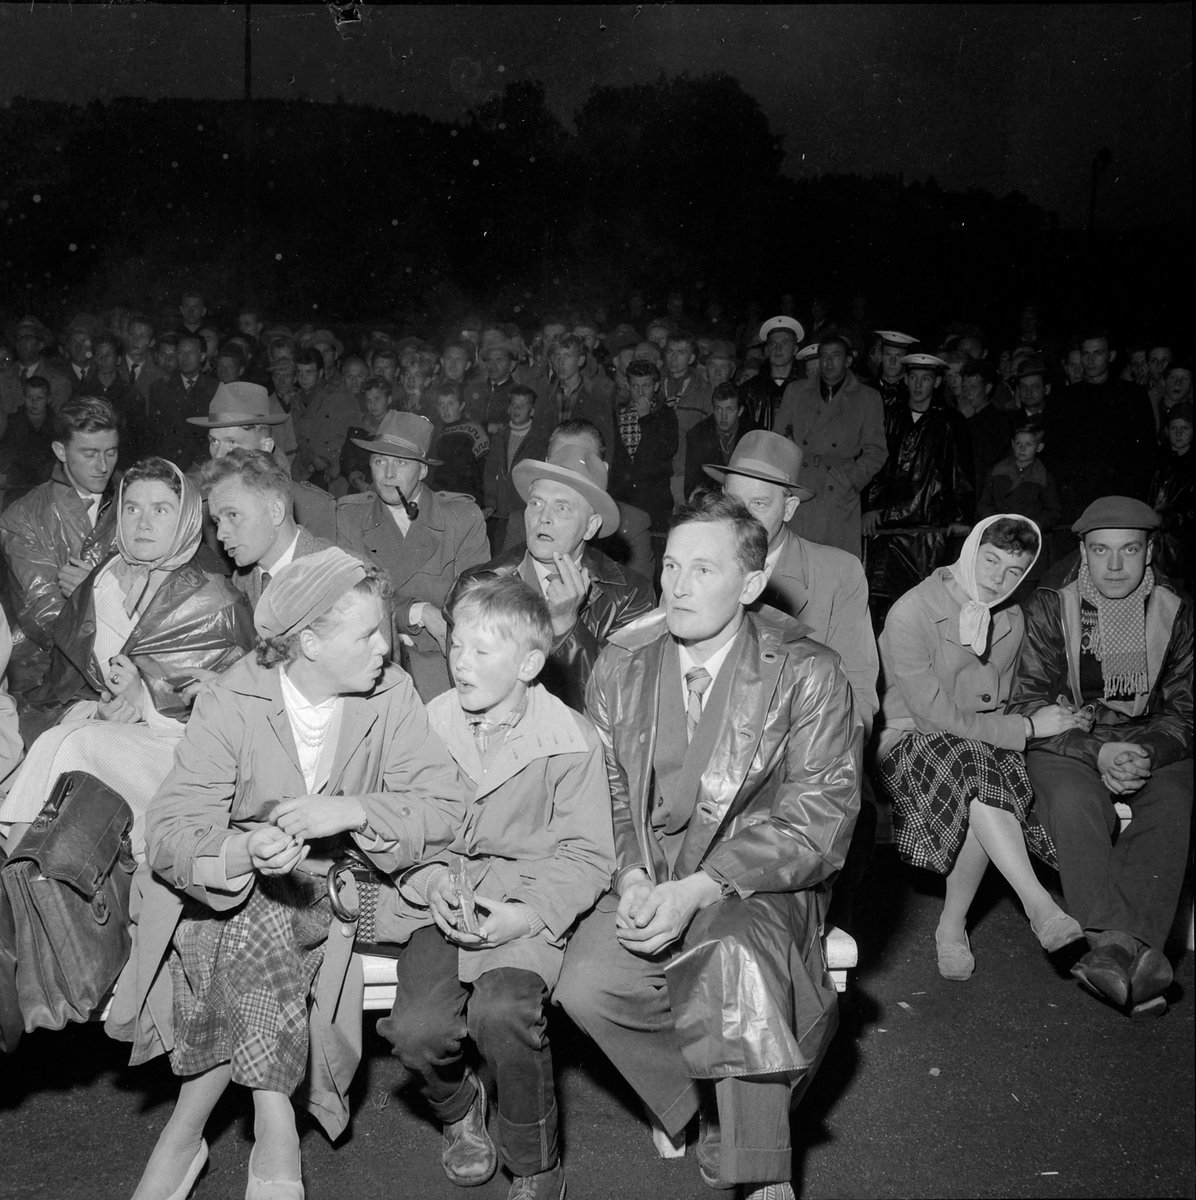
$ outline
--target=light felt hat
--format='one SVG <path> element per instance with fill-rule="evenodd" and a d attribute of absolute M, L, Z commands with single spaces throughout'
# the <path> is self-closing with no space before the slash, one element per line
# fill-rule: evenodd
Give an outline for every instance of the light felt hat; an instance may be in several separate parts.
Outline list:
<path fill-rule="evenodd" d="M 220 383 L 210 402 L 208 417 L 186 417 L 187 423 L 206 428 L 224 428 L 249 425 L 280 425 L 288 419 L 287 413 L 274 412 L 270 411 L 267 388 L 247 382 L 238 381 L 231 383 Z"/>
<path fill-rule="evenodd" d="M 579 493 L 602 519 L 600 535 L 605 537 L 615 532 L 620 522 L 620 513 L 617 505 L 606 489 L 608 471 L 605 464 L 580 443 L 564 442 L 552 453 L 547 461 L 526 459 L 516 464 L 512 472 L 512 479 L 519 496 L 527 502 L 531 486 L 537 479 L 547 479 L 562 483 Z"/>
<path fill-rule="evenodd" d="M 743 435 L 727 464 L 703 464 L 704 472 L 722 485 L 727 474 L 736 474 L 769 482 L 785 488 L 803 501 L 811 500 L 816 493 L 797 482 L 802 463 L 802 450 L 791 440 L 781 435 L 757 429 Z"/>
<path fill-rule="evenodd" d="M 434 430 L 433 424 L 426 418 L 416 413 L 390 411 L 383 417 L 377 432 L 372 440 L 353 438 L 352 443 L 372 454 L 382 454 L 417 461 L 430 466 L 441 466 L 441 461 L 428 456 Z"/>

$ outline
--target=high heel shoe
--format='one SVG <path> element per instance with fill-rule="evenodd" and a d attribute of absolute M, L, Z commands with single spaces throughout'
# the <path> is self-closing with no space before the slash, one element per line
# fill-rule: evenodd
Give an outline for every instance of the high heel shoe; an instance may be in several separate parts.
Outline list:
<path fill-rule="evenodd" d="M 305 1200 L 305 1190 L 301 1181 L 279 1180 L 263 1180 L 255 1174 L 253 1163 L 253 1151 L 251 1151 L 245 1200 Z"/>
<path fill-rule="evenodd" d="M 188 1200 L 200 1176 L 207 1164 L 209 1156 L 209 1147 L 205 1140 L 201 1138 L 200 1146 L 182 1181 L 177 1189 L 166 1200 Z"/>
<path fill-rule="evenodd" d="M 975 960 L 970 950 L 970 942 L 965 934 L 966 946 L 957 943 L 940 941 L 936 930 L 935 938 L 939 973 L 943 978 L 953 981 L 967 981 L 975 970 Z"/>
<path fill-rule="evenodd" d="M 1085 937 L 1084 931 L 1078 922 L 1065 912 L 1061 911 L 1039 925 L 1031 921 L 1031 929 L 1038 939 L 1043 949 L 1048 953 L 1053 953 Z"/>

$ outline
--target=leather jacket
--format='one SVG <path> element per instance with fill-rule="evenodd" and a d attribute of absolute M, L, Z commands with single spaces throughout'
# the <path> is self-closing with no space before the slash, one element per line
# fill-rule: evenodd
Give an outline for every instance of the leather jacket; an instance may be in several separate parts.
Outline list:
<path fill-rule="evenodd" d="M 57 573 L 73 555 L 93 565 L 101 561 L 113 546 L 116 529 L 114 497 L 118 478 L 114 475 L 102 497 L 94 529 L 90 523 L 87 505 L 66 476 L 61 463 L 56 463 L 51 480 L 36 487 L 0 517 L 0 545 L 8 564 L 18 622 L 25 635 L 45 649 L 51 647 L 55 622 L 64 605 Z"/>
<path fill-rule="evenodd" d="M 584 712 L 586 683 L 600 654 L 611 634 L 655 609 L 655 599 L 649 581 L 586 544 L 579 565 L 590 573 L 591 585 L 572 630 L 555 640 L 540 678 L 548 691 L 579 712 Z M 530 565 L 522 572 L 527 545 L 520 544 L 485 564 L 462 573 L 444 604 L 445 613 L 450 614 L 459 590 L 465 580 L 478 577 L 521 575 L 537 593 L 541 590 Z"/>
<path fill-rule="evenodd" d="M 1156 571 L 1156 583 L 1146 606 L 1146 631 L 1149 691 L 1131 701 L 1098 701 L 1096 722 L 1089 733 L 1077 729 L 1049 738 L 1031 739 L 1026 747 L 1080 759 L 1095 769 L 1101 748 L 1106 742 L 1133 742 L 1149 750 L 1153 770 L 1193 756 L 1193 601 L 1177 591 L 1166 577 Z M 1024 607 L 1025 630 L 1007 711 L 1025 716 L 1056 702 L 1058 695 L 1067 696 L 1076 707 L 1084 704 L 1080 683 L 1081 602 L 1077 586 L 1078 555 L 1053 570 Z"/>
<path fill-rule="evenodd" d="M 223 577 L 206 575 L 193 561 L 173 571 L 157 590 L 122 650 L 136 665 L 158 713 L 184 722 L 189 717 L 192 700 L 179 692 L 192 681 L 194 668 L 221 672 L 243 657 L 256 643 L 249 602 Z M 96 627 L 93 587 L 101 569 L 113 558 L 112 554 L 90 574 L 69 598 L 55 625 L 53 650 L 47 678 L 30 699 L 31 707 L 44 710 L 83 699 L 97 700 L 105 685 L 97 670 L 93 651 Z"/>

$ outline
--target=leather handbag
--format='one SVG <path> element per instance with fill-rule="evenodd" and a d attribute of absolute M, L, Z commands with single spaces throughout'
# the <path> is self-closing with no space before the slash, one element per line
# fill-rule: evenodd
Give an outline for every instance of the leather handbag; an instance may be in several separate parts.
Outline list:
<path fill-rule="evenodd" d="M 25 1030 L 62 1028 L 67 1021 L 85 1022 L 100 1006 L 119 975 L 130 951 L 128 904 L 131 879 L 136 866 L 129 838 L 134 816 L 123 798 L 99 779 L 81 770 L 60 774 L 45 805 L 0 870 L 0 908 L 9 910 L 0 920 L 0 931 L 11 921 L 17 999 Z"/>

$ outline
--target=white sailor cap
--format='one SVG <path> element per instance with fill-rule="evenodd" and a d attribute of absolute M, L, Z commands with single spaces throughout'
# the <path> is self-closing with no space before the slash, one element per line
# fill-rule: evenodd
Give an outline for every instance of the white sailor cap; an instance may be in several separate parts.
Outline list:
<path fill-rule="evenodd" d="M 908 367 L 918 367 L 936 369 L 946 369 L 949 364 L 939 357 L 931 354 L 922 353 L 904 355 L 900 361 Z"/>
<path fill-rule="evenodd" d="M 875 333 L 881 338 L 883 343 L 895 347 L 905 347 L 917 343 L 919 339 L 915 337 L 898 331 L 884 330 L 876 330 Z"/>
<path fill-rule="evenodd" d="M 779 329 L 791 332 L 799 343 L 804 339 L 804 330 L 801 324 L 793 318 L 782 316 L 774 316 L 763 323 L 759 331 L 759 340 L 764 343 L 771 332 Z"/>
<path fill-rule="evenodd" d="M 815 342 L 805 347 L 798 351 L 795 357 L 796 361 L 804 361 L 817 356 L 819 352 L 819 343 Z"/>

